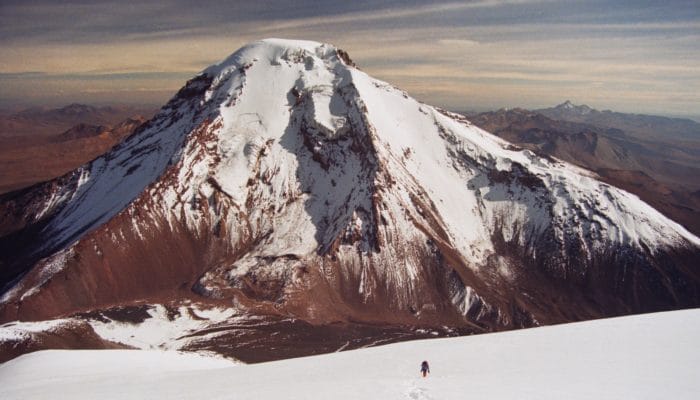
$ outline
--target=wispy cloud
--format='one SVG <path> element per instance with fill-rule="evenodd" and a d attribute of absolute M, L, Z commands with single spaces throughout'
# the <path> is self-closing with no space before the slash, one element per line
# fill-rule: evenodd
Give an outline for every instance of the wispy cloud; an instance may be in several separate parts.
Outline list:
<path fill-rule="evenodd" d="M 542 106 L 568 97 L 597 106 L 635 111 L 695 113 L 700 97 L 700 9 L 694 1 L 610 2 L 599 0 L 584 2 L 538 1 L 472 1 L 462 2 L 378 0 L 371 3 L 299 1 L 228 2 L 206 1 L 196 4 L 183 0 L 56 3 L 5 0 L 0 5 L 0 100 L 27 96 L 29 86 L 40 92 L 40 83 L 51 88 L 61 88 L 61 97 L 71 92 L 96 95 L 118 89 L 125 99 L 129 90 L 136 95 L 145 91 L 162 94 L 161 102 L 180 87 L 187 77 L 222 59 L 243 44 L 264 37 L 289 37 L 331 42 L 347 50 L 365 71 L 406 89 L 423 100 L 450 108 L 481 108 L 493 106 Z"/>

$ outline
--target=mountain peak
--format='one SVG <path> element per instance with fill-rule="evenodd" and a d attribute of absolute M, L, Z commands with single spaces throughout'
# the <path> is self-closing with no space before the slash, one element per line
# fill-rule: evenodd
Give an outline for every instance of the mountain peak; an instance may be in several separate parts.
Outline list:
<path fill-rule="evenodd" d="M 635 294 L 623 299 L 609 291 L 611 309 L 591 303 L 591 316 L 609 315 L 620 310 L 644 310 L 676 301 L 696 305 L 694 285 L 629 287 L 659 280 L 657 270 L 682 283 L 684 270 L 655 255 L 686 248 L 689 253 L 679 263 L 697 254 L 700 240 L 634 197 L 598 181 L 587 171 L 513 147 L 459 117 L 414 100 L 405 92 L 354 68 L 342 51 L 330 45 L 306 41 L 269 39 L 249 44 L 190 81 L 159 114 L 111 152 L 77 171 L 36 209 L 50 216 L 42 227 L 40 238 L 21 251 L 38 266 L 6 296 L 6 304 L 22 303 L 22 309 L 6 307 L 4 312 L 32 315 L 64 314 L 84 306 L 73 302 L 85 288 L 51 274 L 80 272 L 89 291 L 100 281 L 98 306 L 145 298 L 172 288 L 190 288 L 201 299 L 224 300 L 243 310 L 259 310 L 318 322 L 342 320 L 462 326 L 479 329 L 526 326 L 563 320 L 563 315 L 546 307 L 564 299 L 577 307 L 585 292 L 569 293 L 584 282 L 593 290 L 623 287 L 619 292 Z M 517 297 L 512 293 L 552 293 L 541 298 Z M 47 311 L 46 302 L 54 298 L 66 299 Z M 641 266 L 629 277 L 631 263 Z"/>
<path fill-rule="evenodd" d="M 565 102 L 556 106 L 556 108 L 571 109 L 575 108 L 576 107 L 570 100 L 566 100 Z"/>
<path fill-rule="evenodd" d="M 554 110 L 565 112 L 571 112 L 584 115 L 594 111 L 593 109 L 586 105 L 577 105 L 573 104 L 570 100 L 566 100 L 565 102 L 558 105 L 554 107 Z"/>
<path fill-rule="evenodd" d="M 217 76 L 228 71 L 248 68 L 254 63 L 261 61 L 274 65 L 278 65 L 294 63 L 307 63 L 308 70 L 312 69 L 314 64 L 319 62 L 334 63 L 342 60 L 343 63 L 350 65 L 342 56 L 345 52 L 332 45 L 313 41 L 272 38 L 268 38 L 250 43 L 244 46 L 219 63 L 207 68 L 204 73 L 210 76 Z"/>
<path fill-rule="evenodd" d="M 69 114 L 73 115 L 78 114 L 94 112 L 97 110 L 95 107 L 89 105 L 77 103 L 73 103 L 68 105 L 57 110 L 59 112 L 63 114 Z"/>

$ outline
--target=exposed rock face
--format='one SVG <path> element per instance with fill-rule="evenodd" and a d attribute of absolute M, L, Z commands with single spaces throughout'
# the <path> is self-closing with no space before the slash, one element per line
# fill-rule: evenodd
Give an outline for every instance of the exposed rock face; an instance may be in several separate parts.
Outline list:
<path fill-rule="evenodd" d="M 460 117 L 417 102 L 403 92 L 352 67 L 347 56 L 331 46 L 316 43 L 268 40 L 250 44 L 193 79 L 151 120 L 112 151 L 68 175 L 1 204 L 0 211 L 23 223 L 3 228 L 1 270 L 5 291 L 0 304 L 0 321 L 50 318 L 140 301 L 164 302 L 182 298 L 231 307 L 256 315 L 289 316 L 316 324 L 347 322 L 459 327 L 477 331 L 505 329 L 638 312 L 696 306 L 700 305 L 700 240 L 632 195 L 598 181 L 583 169 L 515 149 Z"/>

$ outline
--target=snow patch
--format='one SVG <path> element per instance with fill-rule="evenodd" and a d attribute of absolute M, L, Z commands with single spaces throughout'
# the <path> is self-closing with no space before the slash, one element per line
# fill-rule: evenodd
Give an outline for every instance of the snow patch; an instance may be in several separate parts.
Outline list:
<path fill-rule="evenodd" d="M 105 322 L 97 320 L 89 320 L 90 324 L 96 333 L 103 339 L 128 345 L 141 349 L 155 349 L 176 350 L 185 346 L 190 341 L 183 337 L 215 324 L 230 320 L 236 316 L 236 311 L 232 309 L 218 308 L 207 308 L 201 309 L 195 306 L 180 306 L 175 314 L 171 313 L 162 305 L 158 304 L 147 310 L 150 317 L 139 323 L 113 321 Z"/>
<path fill-rule="evenodd" d="M 20 341 L 31 338 L 32 334 L 46 332 L 53 332 L 72 323 L 72 320 L 68 319 L 54 319 L 56 320 L 51 320 L 32 322 L 24 322 L 16 321 L 0 325 L 0 342 L 13 341 Z"/>

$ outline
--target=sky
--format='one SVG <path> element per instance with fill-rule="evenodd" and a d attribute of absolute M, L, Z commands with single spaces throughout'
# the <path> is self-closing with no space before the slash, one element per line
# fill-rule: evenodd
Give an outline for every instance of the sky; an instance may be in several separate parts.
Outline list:
<path fill-rule="evenodd" d="M 700 118 L 700 1 L 547 1 L 543 0 L 409 1 L 382 0 L 368 1 L 250 1 L 120 0 L 64 1 L 0 0 L 0 107 L 55 106 L 76 102 L 95 104 L 164 104 L 187 80 L 210 65 L 220 61 L 248 42 L 270 37 L 314 40 L 333 44 L 347 51 L 362 70 L 403 89 L 419 100 L 453 110 L 483 111 L 505 107 L 539 108 L 552 106 L 568 99 L 577 104 L 586 104 L 598 109 Z"/>

